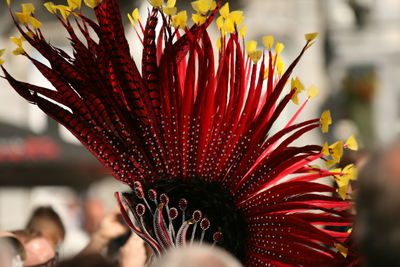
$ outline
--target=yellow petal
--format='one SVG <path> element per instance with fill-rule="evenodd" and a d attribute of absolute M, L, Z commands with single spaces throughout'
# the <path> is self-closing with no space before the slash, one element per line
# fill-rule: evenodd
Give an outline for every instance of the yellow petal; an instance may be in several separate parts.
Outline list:
<path fill-rule="evenodd" d="M 168 0 L 167 3 L 167 7 L 172 8 L 173 6 L 174 8 L 176 4 L 176 0 Z"/>
<path fill-rule="evenodd" d="M 230 12 L 229 9 L 229 4 L 228 2 L 221 8 L 220 8 L 219 12 L 222 17 L 226 19 L 227 18 L 228 18 Z"/>
<path fill-rule="evenodd" d="M 175 7 L 163 7 L 163 12 L 168 16 L 172 16 L 176 14 L 177 12 L 177 8 Z"/>
<path fill-rule="evenodd" d="M 323 133 L 327 133 L 329 129 L 329 125 L 333 124 L 332 123 L 331 115 L 329 110 L 327 110 L 323 112 L 321 116 L 321 128 Z"/>
<path fill-rule="evenodd" d="M 14 55 L 20 55 L 25 53 L 24 49 L 21 47 L 16 48 L 14 51 L 12 51 L 13 56 Z"/>
<path fill-rule="evenodd" d="M 212 11 L 216 9 L 217 5 L 216 1 L 214 0 L 211 2 L 211 6 L 210 10 Z"/>
<path fill-rule="evenodd" d="M 276 51 L 277 56 L 278 55 L 282 52 L 284 48 L 284 44 L 283 43 L 279 43 L 279 41 L 276 45 L 276 49 L 275 47 Z"/>
<path fill-rule="evenodd" d="M 41 27 L 42 23 L 40 21 L 33 17 L 29 17 L 29 22 L 35 30 L 36 29 L 37 29 Z"/>
<path fill-rule="evenodd" d="M 61 14 L 65 21 L 66 19 L 67 21 L 68 16 L 72 13 L 71 12 L 68 6 L 62 5 L 57 5 L 53 7 L 58 10 L 59 10 Z M 85 0 L 85 4 L 86 2 L 86 0 Z"/>
<path fill-rule="evenodd" d="M 131 14 L 128 13 L 127 15 L 130 22 L 133 28 L 135 27 L 135 23 L 133 17 L 132 18 Z"/>
<path fill-rule="evenodd" d="M 230 13 L 229 12 L 228 18 L 232 20 L 235 25 L 240 26 L 243 22 L 244 20 L 243 11 L 234 11 Z"/>
<path fill-rule="evenodd" d="M 222 38 L 217 38 L 217 40 L 216 45 L 219 52 L 221 52 L 222 48 Z"/>
<path fill-rule="evenodd" d="M 26 24 L 24 25 L 28 24 L 30 15 L 25 13 L 19 12 L 15 13 L 15 14 L 20 22 L 23 24 Z"/>
<path fill-rule="evenodd" d="M 132 17 L 134 20 L 138 22 L 139 20 L 140 22 L 140 14 L 138 8 L 135 8 L 132 13 Z"/>
<path fill-rule="evenodd" d="M 23 42 L 22 38 L 14 37 L 10 37 L 9 39 L 15 44 L 19 47 L 22 47 L 22 40 Z"/>
<path fill-rule="evenodd" d="M 5 49 L 0 49 L 0 57 L 4 55 L 5 51 Z"/>
<path fill-rule="evenodd" d="M 224 20 L 223 30 L 228 33 L 233 33 L 235 30 L 234 22 L 230 19 L 228 18 Z"/>
<path fill-rule="evenodd" d="M 340 140 L 328 147 L 331 149 L 331 155 L 334 161 L 335 160 L 336 162 L 340 162 L 340 160 L 343 154 L 343 142 L 344 141 Z"/>
<path fill-rule="evenodd" d="M 340 197 L 344 200 L 346 199 L 347 194 L 348 186 L 342 186 L 338 188 L 338 193 Z"/>
<path fill-rule="evenodd" d="M 271 50 L 273 46 L 274 42 L 274 36 L 270 35 L 268 36 L 264 36 L 262 39 L 264 45 L 267 49 Z"/>
<path fill-rule="evenodd" d="M 329 156 L 330 154 L 329 150 L 329 146 L 327 142 L 324 142 L 321 152 L 324 156 Z"/>
<path fill-rule="evenodd" d="M 5 62 L 3 59 L 0 59 L 0 65 L 3 65 Z"/>
<path fill-rule="evenodd" d="M 224 23 L 224 18 L 221 16 L 217 18 L 216 21 L 217 28 L 221 31 L 223 29 Z"/>
<path fill-rule="evenodd" d="M 97 7 L 101 2 L 103 0 L 84 0 L 85 3 L 88 7 L 93 8 Z"/>
<path fill-rule="evenodd" d="M 330 169 L 328 168 L 330 168 L 338 162 L 335 162 L 335 160 L 326 160 L 325 163 L 326 168 Z"/>
<path fill-rule="evenodd" d="M 257 63 L 261 58 L 263 54 L 263 51 L 261 50 L 255 50 L 253 51 L 248 54 L 251 59 L 254 63 Z"/>
<path fill-rule="evenodd" d="M 239 36 L 242 38 L 244 38 L 247 30 L 247 27 L 246 26 L 242 26 L 242 27 L 239 31 Z"/>
<path fill-rule="evenodd" d="M 357 180 L 358 174 L 358 169 L 353 165 L 355 164 L 350 164 L 346 166 L 343 170 L 343 173 L 344 171 L 346 177 L 351 180 Z"/>
<path fill-rule="evenodd" d="M 29 15 L 35 14 L 34 13 L 35 9 L 34 5 L 30 3 L 28 3 L 20 5 L 22 6 L 22 13 Z"/>
<path fill-rule="evenodd" d="M 45 3 L 44 4 L 44 5 L 49 12 L 53 14 L 57 13 L 56 12 L 55 6 L 53 2 L 47 2 Z"/>
<path fill-rule="evenodd" d="M 350 136 L 346 142 L 345 145 L 346 148 L 356 151 L 358 150 L 358 145 L 357 141 L 354 136 Z"/>
<path fill-rule="evenodd" d="M 10 1 L 12 0 L 6 0 L 8 6 L 10 7 Z"/>
<path fill-rule="evenodd" d="M 279 76 L 283 76 L 282 75 L 284 71 L 286 66 L 285 65 L 285 64 L 280 56 L 277 56 L 277 60 L 276 64 L 277 70 Z"/>
<path fill-rule="evenodd" d="M 186 11 L 182 11 L 180 12 L 172 18 L 172 25 L 177 28 L 185 28 L 187 23 L 187 13 Z"/>
<path fill-rule="evenodd" d="M 264 75 L 264 79 L 267 79 L 269 75 L 269 68 L 268 66 L 265 70 Z"/>
<path fill-rule="evenodd" d="M 319 95 L 319 91 L 318 88 L 312 85 L 312 86 L 309 87 L 308 92 L 308 98 L 310 98 L 310 99 L 315 97 Z"/>
<path fill-rule="evenodd" d="M 207 19 L 208 18 L 200 14 L 192 14 L 192 19 L 195 24 L 200 25 L 204 24 L 206 21 Z"/>
<path fill-rule="evenodd" d="M 79 8 L 81 8 L 82 0 L 68 0 L 67 2 L 69 7 L 71 10 Z"/>
<path fill-rule="evenodd" d="M 248 54 L 256 50 L 257 46 L 257 42 L 253 40 L 248 42 L 247 42 L 246 46 L 246 50 Z"/>
<path fill-rule="evenodd" d="M 153 7 L 158 8 L 162 7 L 163 1 L 164 0 L 147 0 Z"/>
<path fill-rule="evenodd" d="M 319 34 L 319 32 L 313 32 L 315 33 L 311 33 L 305 34 L 305 38 L 307 42 L 310 42 L 314 40 Z"/>
<path fill-rule="evenodd" d="M 34 33 L 30 31 L 29 31 L 27 33 L 26 31 L 26 35 L 31 39 L 34 39 Z"/>

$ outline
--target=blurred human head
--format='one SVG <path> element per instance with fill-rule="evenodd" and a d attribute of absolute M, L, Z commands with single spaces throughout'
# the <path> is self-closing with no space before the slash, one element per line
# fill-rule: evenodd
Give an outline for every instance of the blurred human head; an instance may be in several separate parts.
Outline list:
<path fill-rule="evenodd" d="M 355 226 L 355 232 L 356 238 L 361 254 L 365 261 L 365 266 L 400 266 L 400 182 L 400 142 L 392 145 L 383 151 L 377 152 L 371 157 L 365 168 L 361 173 L 359 179 L 359 191 L 357 197 L 357 218 Z"/>
<path fill-rule="evenodd" d="M 163 256 L 156 260 L 152 267 L 240 267 L 243 265 L 230 254 L 224 250 L 218 247 L 212 247 L 208 245 L 194 245 L 186 247 L 173 249 L 168 252 Z"/>
<path fill-rule="evenodd" d="M 26 229 L 32 229 L 36 231 L 40 231 L 44 237 L 48 239 L 53 246 L 53 247 L 57 247 L 61 243 L 62 243 L 65 237 L 65 228 L 59 216 L 52 207 L 48 206 L 43 206 L 35 209 L 32 214 L 27 224 Z"/>
<path fill-rule="evenodd" d="M 19 240 L 24 246 L 26 254 L 26 258 L 24 264 L 25 267 L 34 266 L 47 267 L 51 267 L 55 266 L 56 258 L 57 258 L 55 249 L 52 245 L 48 240 L 48 239 L 41 235 L 41 233 L 37 231 L 30 229 L 25 230 L 21 230 L 13 232 Z"/>
<path fill-rule="evenodd" d="M 0 266 L 3 267 L 21 267 L 23 266 L 23 262 L 25 259 L 26 253 L 25 255 L 25 250 L 22 244 L 16 237 L 12 236 L 12 234 L 2 235 L 6 232 L 0 232 Z"/>

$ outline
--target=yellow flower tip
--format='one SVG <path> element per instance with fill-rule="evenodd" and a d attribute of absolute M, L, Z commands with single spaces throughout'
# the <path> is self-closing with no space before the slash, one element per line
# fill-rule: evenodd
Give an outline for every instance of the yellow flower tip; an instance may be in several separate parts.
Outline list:
<path fill-rule="evenodd" d="M 23 14 L 30 15 L 34 14 L 35 8 L 33 4 L 29 3 L 26 3 L 21 5 L 22 7 L 22 12 Z"/>
<path fill-rule="evenodd" d="M 244 19 L 243 11 L 241 11 L 237 10 L 237 11 L 230 12 L 228 16 L 228 18 L 232 20 L 235 25 L 239 26 L 243 23 Z"/>
<path fill-rule="evenodd" d="M 5 62 L 3 59 L 0 59 L 0 65 L 3 65 Z"/>
<path fill-rule="evenodd" d="M 29 24 L 31 24 L 34 29 L 37 29 L 41 27 L 42 23 L 40 21 L 33 17 L 29 17 Z"/>
<path fill-rule="evenodd" d="M 163 1 L 164 0 L 147 0 L 154 8 L 158 8 L 162 7 Z"/>
<path fill-rule="evenodd" d="M 222 50 L 222 38 L 217 38 L 216 45 L 219 52 L 223 51 Z"/>
<path fill-rule="evenodd" d="M 235 30 L 235 25 L 233 21 L 229 18 L 225 19 L 225 20 L 222 28 L 224 32 L 229 33 L 233 33 Z"/>
<path fill-rule="evenodd" d="M 269 68 L 268 66 L 265 70 L 264 75 L 264 79 L 267 79 L 269 75 Z"/>
<path fill-rule="evenodd" d="M 172 8 L 173 6 L 174 8 L 176 4 L 176 0 L 168 0 L 167 3 L 167 7 Z"/>
<path fill-rule="evenodd" d="M 67 2 L 68 4 L 68 8 L 69 6 L 70 10 L 78 9 L 81 8 L 82 0 L 68 0 Z"/>
<path fill-rule="evenodd" d="M 5 49 L 0 49 L 0 57 L 2 57 L 4 55 L 5 51 Z"/>
<path fill-rule="evenodd" d="M 343 142 L 344 141 L 340 140 L 329 146 L 330 150 L 330 153 L 332 157 L 335 162 L 340 162 L 340 160 L 343 154 Z"/>
<path fill-rule="evenodd" d="M 338 188 L 338 192 L 339 196 L 343 199 L 341 200 L 346 200 L 347 194 L 348 186 L 339 186 Z"/>
<path fill-rule="evenodd" d="M 345 147 L 351 150 L 357 151 L 358 149 L 358 143 L 355 137 L 354 136 L 350 136 L 346 142 L 345 145 Z"/>
<path fill-rule="evenodd" d="M 327 110 L 323 112 L 321 116 L 321 128 L 323 133 L 327 133 L 329 130 L 329 125 L 333 124 L 332 123 L 331 115 L 329 110 Z"/>
<path fill-rule="evenodd" d="M 192 19 L 195 24 L 200 25 L 204 24 L 206 21 L 207 19 L 208 18 L 200 14 L 192 14 Z"/>
<path fill-rule="evenodd" d="M 329 156 L 330 154 L 329 150 L 329 146 L 327 142 L 324 142 L 321 152 L 324 156 Z"/>
<path fill-rule="evenodd" d="M 22 12 L 16 12 L 15 14 L 20 22 L 21 23 L 25 25 L 28 24 L 29 18 L 31 16 Z"/>
<path fill-rule="evenodd" d="M 335 246 L 338 251 L 346 258 L 348 253 L 348 248 L 339 243 L 336 243 Z"/>
<path fill-rule="evenodd" d="M 182 11 L 180 12 L 172 18 L 172 25 L 176 28 L 181 28 L 181 29 L 186 27 L 187 21 L 187 13 L 186 11 Z"/>
<path fill-rule="evenodd" d="M 256 50 L 257 46 L 258 43 L 256 41 L 252 40 L 248 42 L 247 42 L 246 46 L 246 50 L 248 54 L 249 54 L 254 51 Z"/>
<path fill-rule="evenodd" d="M 140 14 L 138 8 L 135 8 L 132 13 L 132 16 L 135 21 L 139 22 L 140 20 Z"/>
<path fill-rule="evenodd" d="M 17 47 L 16 49 L 12 51 L 12 54 L 15 55 L 21 55 L 25 53 L 24 49 L 21 47 Z"/>
<path fill-rule="evenodd" d="M 135 23 L 133 17 L 132 18 L 131 14 L 128 13 L 127 16 L 133 28 L 135 28 Z"/>
<path fill-rule="evenodd" d="M 216 4 L 215 0 L 197 0 L 199 1 L 194 1 L 191 3 L 194 10 L 200 14 L 206 14 L 208 11 L 213 10 L 216 8 Z"/>
<path fill-rule="evenodd" d="M 241 38 L 245 38 L 246 33 L 247 29 L 247 27 L 246 26 L 242 26 L 242 27 L 239 31 L 239 35 Z"/>
<path fill-rule="evenodd" d="M 256 50 L 252 51 L 248 54 L 251 59 L 254 63 L 257 63 L 261 58 L 263 54 L 263 51 L 261 50 Z"/>
<path fill-rule="evenodd" d="M 224 6 L 220 8 L 219 12 L 222 17 L 226 19 L 227 18 L 228 18 L 230 11 L 229 7 L 229 3 L 227 2 Z"/>
<path fill-rule="evenodd" d="M 277 71 L 279 76 L 283 76 L 282 75 L 284 71 L 286 66 L 281 57 L 279 56 L 277 56 L 277 60 L 276 65 Z"/>
<path fill-rule="evenodd" d="M 272 49 L 274 42 L 274 36 L 270 35 L 269 36 L 265 36 L 262 38 L 263 44 L 267 49 L 272 50 Z"/>
<path fill-rule="evenodd" d="M 313 32 L 315 33 L 311 33 L 305 34 L 305 38 L 307 42 L 312 42 L 319 34 L 319 32 Z"/>
<path fill-rule="evenodd" d="M 22 42 L 24 41 L 23 37 L 15 37 L 13 36 L 9 38 L 16 46 L 17 44 L 17 47 L 22 47 Z"/>
<path fill-rule="evenodd" d="M 9 8 L 11 4 L 11 0 L 6 0 L 8 6 Z M 3 61 L 3 63 L 4 63 L 4 62 Z"/>
<path fill-rule="evenodd" d="M 355 164 L 350 164 L 346 166 L 343 170 L 344 174 L 345 172 L 345 177 L 350 180 L 356 180 L 358 176 L 358 169 L 353 165 Z"/>
<path fill-rule="evenodd" d="M 284 48 L 284 44 L 283 43 L 279 43 L 279 41 L 276 45 L 275 49 L 276 51 L 276 55 L 278 55 L 282 52 Z"/>
<path fill-rule="evenodd" d="M 90 8 L 95 8 L 100 4 L 102 0 L 84 0 L 86 6 L 88 6 Z"/>
<path fill-rule="evenodd" d="M 59 11 L 61 14 L 64 20 L 67 20 L 69 16 L 71 13 L 71 11 L 69 7 L 65 5 L 57 5 L 53 7 L 54 9 Z M 86 0 L 85 0 L 85 4 L 86 2 Z"/>
<path fill-rule="evenodd" d="M 44 4 L 45 8 L 51 13 L 54 14 L 56 13 L 56 9 L 54 3 L 52 2 L 47 2 L 45 3 Z"/>
<path fill-rule="evenodd" d="M 35 36 L 33 32 L 29 31 L 25 33 L 27 34 L 26 35 L 31 39 L 34 39 L 34 35 Z"/>
<path fill-rule="evenodd" d="M 176 14 L 177 12 L 177 8 L 175 7 L 163 7 L 163 12 L 168 16 L 172 16 Z"/>
<path fill-rule="evenodd" d="M 311 99 L 319 95 L 319 91 L 318 88 L 312 85 L 312 87 L 311 85 L 308 89 L 308 98 Z"/>

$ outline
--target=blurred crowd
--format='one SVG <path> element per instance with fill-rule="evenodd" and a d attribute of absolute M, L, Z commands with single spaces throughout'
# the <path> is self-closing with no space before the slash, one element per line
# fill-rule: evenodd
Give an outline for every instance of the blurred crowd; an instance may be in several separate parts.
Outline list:
<path fill-rule="evenodd" d="M 0 231 L 0 267 L 67 267 L 71 266 L 102 267 L 114 266 L 127 267 L 238 267 L 243 265 L 231 255 L 219 248 L 206 245 L 194 245 L 189 247 L 173 249 L 160 258 L 153 257 L 152 251 L 144 242 L 125 225 L 118 207 L 100 218 L 97 224 L 93 221 L 87 221 L 85 227 L 91 235 L 86 246 L 78 253 L 69 258 L 60 258 L 60 246 L 65 241 L 66 229 L 62 220 L 55 210 L 49 206 L 40 206 L 33 211 L 24 229 L 11 229 Z M 356 216 L 355 225 L 351 230 L 354 234 L 354 243 L 360 254 L 360 266 L 400 266 L 400 256 L 398 252 L 400 248 L 400 196 L 397 191 L 400 186 L 400 143 L 390 145 L 385 149 L 370 155 L 364 152 L 350 153 L 348 160 L 355 163 L 361 171 L 358 181 L 352 185 L 352 190 L 348 194 L 354 194 L 356 199 L 355 208 L 353 212 Z M 92 217 L 96 217 L 96 212 L 95 204 L 88 202 L 86 206 L 92 207 Z"/>

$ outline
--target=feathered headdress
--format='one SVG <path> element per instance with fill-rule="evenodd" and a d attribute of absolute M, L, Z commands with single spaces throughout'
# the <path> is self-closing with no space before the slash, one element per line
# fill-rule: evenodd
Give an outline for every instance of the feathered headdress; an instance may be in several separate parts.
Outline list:
<path fill-rule="evenodd" d="M 11 38 L 18 46 L 14 53 L 25 55 L 56 89 L 49 89 L 15 80 L 3 67 L 5 77 L 18 93 L 70 130 L 113 174 L 119 180 L 131 186 L 134 192 L 116 196 L 128 225 L 151 246 L 157 255 L 169 248 L 189 244 L 195 241 L 205 241 L 219 245 L 231 251 L 248 266 L 338 266 L 347 262 L 346 255 L 353 253 L 346 245 L 349 234 L 322 228 L 326 226 L 352 226 L 352 216 L 346 212 L 352 205 L 346 198 L 347 186 L 355 171 L 352 165 L 343 169 L 327 170 L 311 164 L 318 159 L 324 160 L 329 166 L 339 161 L 344 147 L 354 149 L 357 145 L 352 137 L 345 145 L 340 141 L 334 144 L 295 146 L 293 142 L 308 132 L 320 127 L 326 132 L 331 121 L 329 112 L 324 112 L 322 117 L 300 122 L 295 120 L 306 105 L 318 92 L 315 87 L 310 87 L 306 99 L 293 116 L 281 129 L 273 130 L 274 124 L 291 100 L 297 104 L 299 93 L 305 89 L 298 78 L 289 79 L 294 68 L 307 49 L 312 45 L 317 34 L 307 34 L 305 45 L 296 59 L 286 69 L 280 57 L 283 47 L 281 43 L 275 44 L 272 36 L 263 37 L 264 50 L 259 50 L 255 41 L 244 44 L 243 12 L 229 10 L 229 5 L 211 0 L 193 1 L 193 26 L 187 26 L 187 11 L 177 12 L 174 1 L 149 0 L 151 6 L 146 23 L 142 24 L 137 10 L 128 16 L 141 42 L 132 44 L 133 49 L 142 50 L 142 60 L 139 66 L 131 57 L 117 0 L 85 0 L 86 4 L 94 9 L 97 21 L 88 18 L 80 12 L 81 0 L 68 0 L 68 6 L 46 3 L 45 7 L 57 17 L 68 33 L 73 51 L 72 56 L 48 43 L 40 30 L 41 22 L 34 16 L 34 6 L 25 3 L 20 12 L 11 15 L 22 36 Z M 48 66 L 31 57 L 23 48 L 22 41 L 26 41 L 43 55 L 49 62 Z M 317 182 L 319 178 L 333 176 L 337 182 L 340 197 L 330 196 L 337 189 Z M 215 20 L 221 35 L 215 47 L 206 29 Z M 131 218 L 124 206 L 132 212 Z"/>

